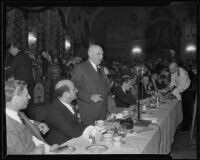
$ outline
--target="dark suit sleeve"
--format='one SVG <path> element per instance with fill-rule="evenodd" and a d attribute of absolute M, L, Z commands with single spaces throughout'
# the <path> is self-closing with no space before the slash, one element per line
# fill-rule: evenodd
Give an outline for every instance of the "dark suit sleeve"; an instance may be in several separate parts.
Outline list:
<path fill-rule="evenodd" d="M 19 62 L 18 57 L 14 57 L 12 61 L 11 66 L 7 69 L 5 71 L 6 76 L 7 76 L 14 73 L 15 71 L 15 70 L 19 64 Z"/>
<path fill-rule="evenodd" d="M 83 85 L 82 81 L 83 75 L 84 74 L 80 67 L 81 66 L 78 66 L 74 68 L 72 75 L 72 81 L 73 81 L 75 85 L 78 90 L 78 98 L 87 103 L 93 102 L 91 100 L 91 98 L 90 100 L 92 94 L 84 91 L 82 91 L 81 86 Z"/>
<path fill-rule="evenodd" d="M 68 117 L 64 115 L 59 111 L 55 109 L 50 109 L 49 115 L 51 115 L 52 116 L 47 119 L 49 119 L 50 127 L 52 126 L 59 131 L 68 137 L 72 138 L 81 136 L 83 132 L 86 127 L 86 125 L 83 125 L 85 124 L 79 122 L 75 119 L 71 120 L 70 117 Z"/>
<path fill-rule="evenodd" d="M 115 89 L 114 92 L 114 93 L 116 97 L 122 104 L 131 105 L 136 103 L 136 101 L 134 97 L 132 96 L 134 95 L 130 95 L 132 94 L 128 92 L 127 94 L 124 93 L 121 88 L 119 88 L 119 87 Z"/>

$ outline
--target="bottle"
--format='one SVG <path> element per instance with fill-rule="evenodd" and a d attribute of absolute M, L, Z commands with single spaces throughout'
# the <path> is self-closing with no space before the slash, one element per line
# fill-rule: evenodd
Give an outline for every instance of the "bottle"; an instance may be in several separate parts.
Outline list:
<path fill-rule="evenodd" d="M 159 96 L 156 96 L 156 108 L 159 108 L 160 104 Z"/>

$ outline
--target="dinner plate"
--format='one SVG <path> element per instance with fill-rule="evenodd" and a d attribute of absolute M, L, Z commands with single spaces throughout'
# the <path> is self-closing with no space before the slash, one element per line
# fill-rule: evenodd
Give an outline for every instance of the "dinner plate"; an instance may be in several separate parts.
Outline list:
<path fill-rule="evenodd" d="M 108 150 L 108 147 L 104 145 L 91 145 L 87 147 L 86 148 L 85 150 L 90 153 L 96 154 L 100 154 L 103 153 Z"/>
<path fill-rule="evenodd" d="M 61 145 L 61 147 L 57 149 L 54 151 L 51 152 L 60 153 L 60 152 L 67 153 L 71 153 L 75 151 L 77 149 L 75 147 L 71 146 L 65 146 L 67 147 L 63 146 L 63 148 Z"/>

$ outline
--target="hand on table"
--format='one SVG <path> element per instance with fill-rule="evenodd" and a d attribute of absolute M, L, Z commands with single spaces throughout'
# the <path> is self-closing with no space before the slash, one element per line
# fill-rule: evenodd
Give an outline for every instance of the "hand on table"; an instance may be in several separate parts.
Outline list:
<path fill-rule="evenodd" d="M 61 146 L 57 144 L 53 144 L 49 149 L 50 152 L 53 152 L 57 150 L 57 149 Z"/>
<path fill-rule="evenodd" d="M 40 123 L 38 126 L 38 130 L 39 128 L 40 132 L 42 132 L 42 134 L 46 134 L 49 130 L 49 126 L 48 128 L 47 124 L 43 123 Z"/>
<path fill-rule="evenodd" d="M 95 103 L 99 103 L 97 102 L 102 101 L 104 100 L 102 99 L 100 94 L 93 94 L 90 99 Z"/>

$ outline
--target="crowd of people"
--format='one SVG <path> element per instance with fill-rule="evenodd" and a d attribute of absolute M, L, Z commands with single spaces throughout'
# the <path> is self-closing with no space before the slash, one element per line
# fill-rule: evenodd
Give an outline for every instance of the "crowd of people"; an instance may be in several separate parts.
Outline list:
<path fill-rule="evenodd" d="M 25 128 L 19 118 L 18 113 L 22 111 L 27 118 L 35 120 L 40 133 L 40 138 L 34 134 L 35 139 L 42 141 L 47 145 L 54 145 L 49 149 L 54 150 L 61 144 L 73 138 L 83 135 L 95 133 L 98 128 L 95 128 L 95 120 L 104 120 L 109 117 L 111 113 L 116 113 L 121 111 L 125 108 L 132 109 L 139 99 L 150 97 L 157 92 L 164 95 L 172 95 L 177 99 L 182 101 L 183 117 L 183 121 L 181 127 L 181 131 L 189 130 L 191 125 L 192 117 L 192 107 L 194 102 L 197 88 L 196 84 L 197 77 L 195 62 L 188 61 L 184 64 L 158 59 L 155 61 L 149 61 L 143 62 L 139 61 L 129 62 L 124 62 L 117 60 L 105 60 L 103 48 L 96 44 L 90 44 L 88 51 L 88 59 L 86 60 L 79 57 L 72 58 L 68 61 L 61 58 L 51 56 L 48 52 L 44 51 L 40 54 L 34 55 L 27 51 L 23 52 L 18 43 L 10 43 L 7 48 L 9 53 L 6 57 L 5 72 L 6 83 L 5 84 L 6 110 L 6 117 L 10 123 L 6 123 L 8 132 L 7 137 L 7 152 L 10 154 L 25 154 L 42 153 L 41 149 L 37 149 L 36 144 L 31 136 L 32 132 Z M 40 129 L 42 124 L 46 129 L 44 132 Z M 15 129 L 18 134 L 12 134 Z M 43 99 L 37 101 L 38 97 Z M 28 137 L 20 139 L 23 136 Z"/>

